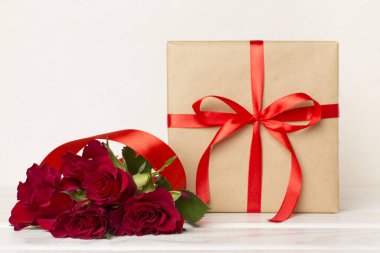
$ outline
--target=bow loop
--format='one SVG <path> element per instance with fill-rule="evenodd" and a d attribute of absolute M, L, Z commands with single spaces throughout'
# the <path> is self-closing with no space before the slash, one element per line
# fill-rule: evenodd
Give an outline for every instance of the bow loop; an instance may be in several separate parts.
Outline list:
<path fill-rule="evenodd" d="M 239 104 L 235 102 L 234 101 L 224 97 L 212 95 L 208 96 L 206 96 L 194 102 L 192 106 L 194 111 L 197 116 L 198 120 L 202 122 L 204 124 L 210 124 L 210 125 L 215 121 L 214 119 L 219 117 L 221 116 L 226 117 L 226 116 L 230 119 L 234 118 L 234 121 L 236 121 L 248 123 L 252 117 L 251 113 L 249 112 L 243 107 Z M 212 111 L 203 111 L 201 108 L 202 102 L 203 102 L 208 98 L 216 98 L 216 99 L 221 101 L 234 111 L 236 113 L 231 113 Z"/>
<path fill-rule="evenodd" d="M 322 115 L 322 111 L 321 106 L 318 102 L 308 95 L 304 93 L 295 93 L 283 97 L 277 100 L 270 105 L 262 112 L 264 120 L 262 123 L 265 127 L 271 130 L 279 132 L 294 132 L 311 126 L 317 123 L 321 120 Z M 314 104 L 307 108 L 311 108 L 312 112 L 308 119 L 308 123 L 304 124 L 296 124 L 298 125 L 288 123 L 275 117 L 293 110 L 297 106 L 310 101 Z"/>

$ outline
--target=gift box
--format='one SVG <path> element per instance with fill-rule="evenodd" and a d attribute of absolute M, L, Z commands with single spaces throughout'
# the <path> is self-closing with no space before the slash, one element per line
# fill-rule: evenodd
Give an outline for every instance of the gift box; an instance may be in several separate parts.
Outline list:
<path fill-rule="evenodd" d="M 204 42 L 167 42 L 168 98 L 168 131 L 169 143 L 178 155 L 185 169 L 188 189 L 195 192 L 211 206 L 211 212 L 273 212 L 282 211 L 280 219 L 285 219 L 293 212 L 337 212 L 339 200 L 338 145 L 338 42 L 252 41 L 206 41 Z"/>

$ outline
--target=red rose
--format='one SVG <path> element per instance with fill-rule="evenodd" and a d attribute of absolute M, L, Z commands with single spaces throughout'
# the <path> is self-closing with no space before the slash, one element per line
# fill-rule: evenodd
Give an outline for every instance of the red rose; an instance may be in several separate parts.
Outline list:
<path fill-rule="evenodd" d="M 83 205 L 75 207 L 72 210 L 61 213 L 54 222 L 51 227 L 49 231 L 54 237 L 61 238 L 70 237 L 74 238 L 87 239 L 94 239 L 103 238 L 103 237 L 107 231 L 109 223 L 108 218 L 104 209 L 90 205 Z"/>
<path fill-rule="evenodd" d="M 13 208 L 11 212 L 11 215 L 9 219 L 10 224 L 15 228 L 13 229 L 17 231 L 22 229 L 30 225 L 36 225 L 36 214 L 38 211 L 38 209 L 32 206 L 19 201 Z"/>
<path fill-rule="evenodd" d="M 62 213 L 66 211 L 71 210 L 74 205 L 74 202 L 72 198 L 68 194 L 60 192 L 55 192 L 52 196 L 50 200 L 49 205 L 45 207 L 41 207 L 38 212 L 36 216 L 38 225 L 42 228 L 48 230 L 50 229 L 52 224 L 58 216 Z"/>
<path fill-rule="evenodd" d="M 15 230 L 19 230 L 29 225 L 36 224 L 37 213 L 41 208 L 49 205 L 51 196 L 55 193 L 59 186 L 61 179 L 61 174 L 56 170 L 46 165 L 40 166 L 35 164 L 27 170 L 27 178 L 24 183 L 20 182 L 18 188 L 17 198 L 19 201 L 12 210 L 9 222 L 13 225 Z"/>
<path fill-rule="evenodd" d="M 136 190 L 136 186 L 131 175 L 125 172 L 120 169 L 116 168 L 111 164 L 102 164 L 93 172 L 88 174 L 82 185 L 85 190 L 87 194 L 87 198 L 92 201 L 96 205 L 119 205 L 126 198 L 133 196 Z"/>
<path fill-rule="evenodd" d="M 87 144 L 83 150 L 82 156 L 77 155 L 69 152 L 64 155 L 62 164 L 61 169 L 64 177 L 73 181 L 80 185 L 80 182 L 85 178 L 86 174 L 95 170 L 97 166 L 104 163 L 108 164 L 112 164 L 109 155 L 107 148 L 100 142 L 96 140 L 92 140 Z"/>
<path fill-rule="evenodd" d="M 102 143 L 97 140 L 91 140 L 86 146 L 83 151 L 82 156 L 84 158 L 95 161 L 95 162 L 100 163 L 110 161 L 109 157 L 109 153 L 104 143 Z"/>
<path fill-rule="evenodd" d="M 109 155 L 108 151 L 105 145 L 96 140 L 91 140 L 84 149 L 82 156 L 79 156 L 68 152 L 64 157 L 64 161 L 61 169 L 64 176 L 62 183 L 62 189 L 68 191 L 74 191 L 79 188 L 85 189 L 88 199 L 92 200 L 97 205 L 115 205 L 119 204 L 127 197 L 131 196 L 135 193 L 136 187 L 130 175 L 119 169 L 114 167 Z"/>
<path fill-rule="evenodd" d="M 110 220 L 112 229 L 116 235 L 133 235 L 160 234 L 181 233 L 184 221 L 183 217 L 179 213 L 175 206 L 171 194 L 165 189 L 161 188 L 149 193 L 144 193 L 127 199 L 123 206 L 110 213 Z"/>
<path fill-rule="evenodd" d="M 61 168 L 62 173 L 65 178 L 75 180 L 79 183 L 84 179 L 86 173 L 94 169 L 94 163 L 90 160 L 84 158 L 78 155 L 68 152 L 63 157 L 63 162 Z"/>
<path fill-rule="evenodd" d="M 27 178 L 25 183 L 20 182 L 18 186 L 18 190 L 17 197 L 21 202 L 32 205 L 37 207 L 46 204 L 50 199 L 51 195 L 55 192 L 58 187 L 61 180 L 61 174 L 56 170 L 50 167 L 46 164 L 40 167 L 39 165 L 33 163 L 33 166 L 27 170 Z"/>

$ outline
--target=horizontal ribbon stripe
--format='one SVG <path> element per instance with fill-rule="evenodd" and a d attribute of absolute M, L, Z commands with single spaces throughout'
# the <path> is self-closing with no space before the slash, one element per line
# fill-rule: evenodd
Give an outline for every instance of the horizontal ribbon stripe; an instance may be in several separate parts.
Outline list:
<path fill-rule="evenodd" d="M 221 126 L 227 121 L 237 115 L 234 113 L 210 112 L 206 123 L 195 114 L 168 114 L 168 128 L 202 128 L 215 126 L 216 127 Z M 309 120 L 313 111 L 313 106 L 308 106 L 306 107 L 301 107 L 289 110 L 273 118 L 273 119 L 283 121 L 305 121 Z M 339 115 L 338 104 L 327 104 L 325 105 L 321 105 L 322 112 L 321 119 L 333 118 L 337 118 Z"/>

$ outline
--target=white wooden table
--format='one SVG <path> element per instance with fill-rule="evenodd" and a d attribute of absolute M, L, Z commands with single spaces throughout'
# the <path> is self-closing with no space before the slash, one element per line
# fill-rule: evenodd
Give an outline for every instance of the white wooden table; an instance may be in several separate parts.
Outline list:
<path fill-rule="evenodd" d="M 16 189 L 2 189 L 1 193 L 0 224 L 0 252 L 100 252 L 104 253 L 113 252 L 262 252 L 374 252 L 380 252 L 380 188 L 362 189 L 341 189 L 341 211 L 337 214 L 296 214 L 288 221 L 278 224 L 270 223 L 266 221 L 270 214 L 226 214 L 220 213 L 208 214 L 197 227 L 186 226 L 187 231 L 179 235 L 170 235 L 134 237 L 117 237 L 107 240 L 55 239 L 46 231 L 27 229 L 15 233 L 7 220 L 12 206 L 15 202 Z"/>

